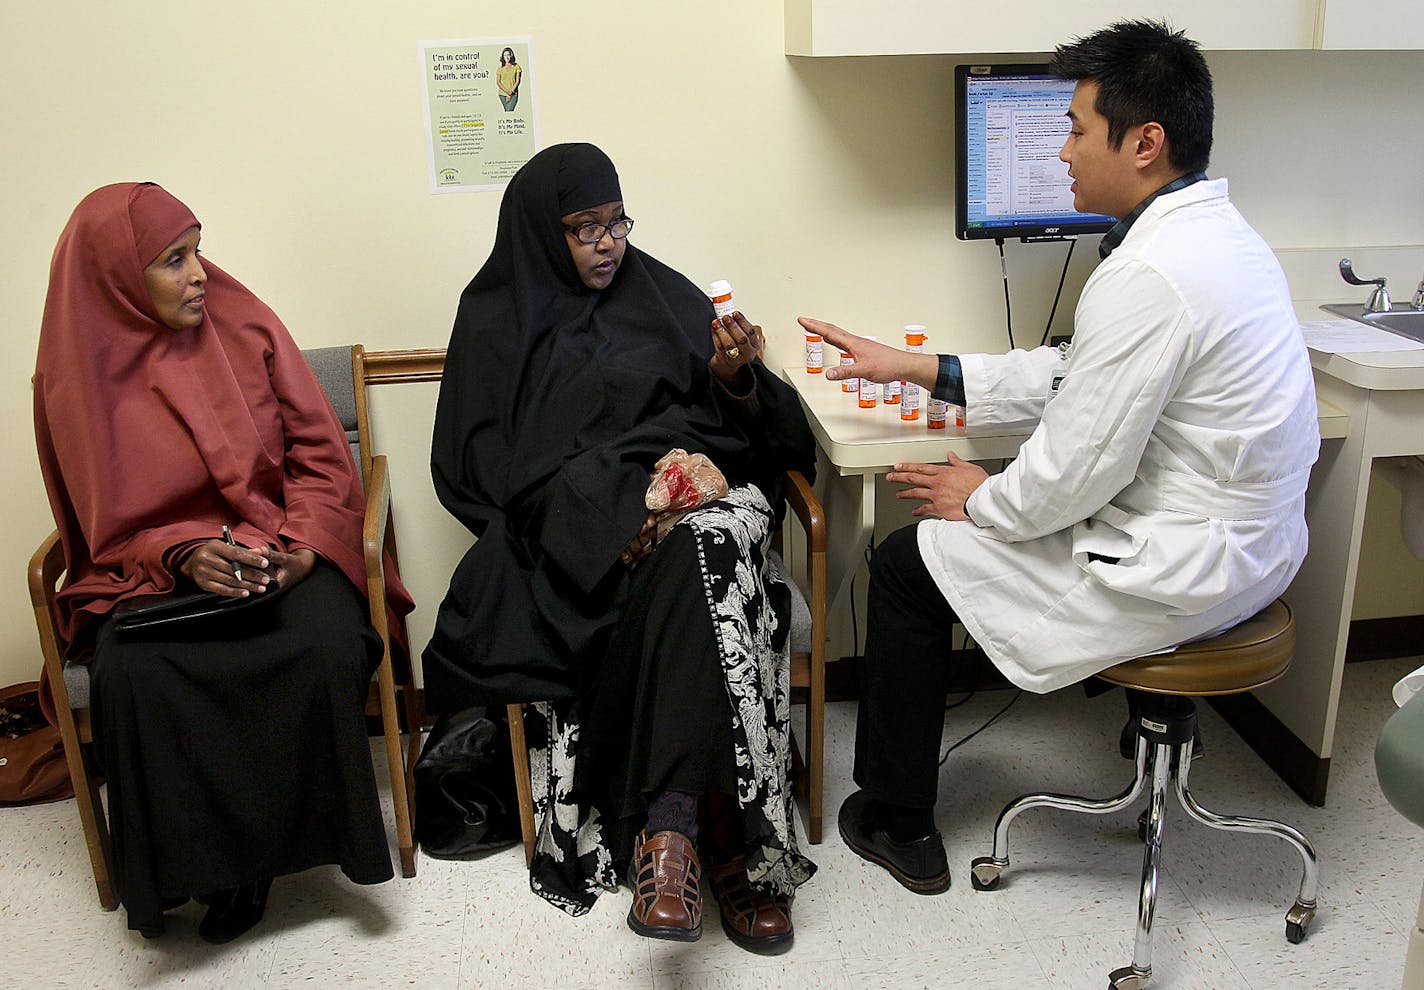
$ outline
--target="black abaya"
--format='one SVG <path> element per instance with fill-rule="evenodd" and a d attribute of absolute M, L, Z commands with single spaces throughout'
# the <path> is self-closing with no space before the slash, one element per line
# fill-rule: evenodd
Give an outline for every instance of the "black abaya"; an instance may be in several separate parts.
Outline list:
<path fill-rule="evenodd" d="M 736 791 L 750 881 L 775 893 L 789 894 L 816 869 L 797 850 L 791 812 L 787 631 L 790 594 L 766 558 L 786 469 L 813 473 L 814 446 L 799 399 L 757 359 L 741 368 L 740 401 L 712 378 L 711 302 L 690 281 L 629 243 L 607 288 L 588 290 L 575 269 L 560 217 L 623 199 L 611 161 L 591 145 L 559 145 L 537 154 L 511 181 L 502 203 L 496 242 L 489 259 L 462 295 L 445 362 L 432 446 L 432 472 L 438 497 L 478 538 L 455 571 L 423 660 L 428 708 L 436 712 L 501 702 L 537 702 L 526 721 L 540 830 L 530 881 L 541 897 L 579 914 L 623 872 L 629 830 L 659 789 L 698 791 L 709 785 Z M 643 500 L 654 463 L 675 447 L 707 455 L 733 486 L 726 498 L 688 515 L 664 560 L 646 563 L 681 586 L 655 590 L 631 575 L 619 558 L 649 514 Z M 695 707 L 699 718 L 677 729 L 677 706 Z M 683 633 L 695 622 L 702 633 L 699 646 Z M 723 721 L 699 736 L 702 716 Z M 584 768 L 584 739 L 592 747 L 593 763 Z"/>
<path fill-rule="evenodd" d="M 92 715 L 97 756 L 106 775 L 117 888 L 135 930 L 157 919 L 160 898 L 191 896 L 334 862 L 354 883 L 380 883 L 393 877 L 364 720 L 364 704 L 371 676 L 381 656 L 381 641 L 368 622 L 364 598 L 339 571 L 322 564 L 273 603 L 186 631 L 120 639 L 109 620 L 100 628 L 92 670 Z"/>
<path fill-rule="evenodd" d="M 489 259 L 463 293 L 446 357 L 432 444 L 432 475 L 441 503 L 479 538 L 457 568 L 423 659 L 427 701 L 433 711 L 454 711 L 476 704 L 577 697 L 584 665 L 600 658 L 627 591 L 627 575 L 618 557 L 648 515 L 643 501 L 653 463 L 674 447 L 707 454 L 732 484 L 755 483 L 778 504 L 785 469 L 814 473 L 814 444 L 796 393 L 757 361 L 746 367 L 759 405 L 754 423 L 742 422 L 710 374 L 712 305 L 696 285 L 630 243 L 612 283 L 601 292 L 584 288 L 573 266 L 559 216 L 622 198 L 613 164 L 592 145 L 560 145 L 536 155 L 512 180 L 502 203 L 497 238 Z"/>

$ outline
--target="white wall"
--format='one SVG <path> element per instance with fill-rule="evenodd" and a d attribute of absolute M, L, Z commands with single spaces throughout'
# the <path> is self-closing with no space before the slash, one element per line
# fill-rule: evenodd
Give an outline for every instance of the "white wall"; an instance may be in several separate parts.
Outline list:
<path fill-rule="evenodd" d="M 51 249 L 75 202 L 97 185 L 125 179 L 156 179 L 189 204 L 204 222 L 205 250 L 275 307 L 304 347 L 361 340 L 371 349 L 444 345 L 459 290 L 488 254 L 499 194 L 427 194 L 417 41 L 531 34 L 543 140 L 595 140 L 618 162 L 640 245 L 697 279 L 731 278 L 741 305 L 767 326 L 774 360 L 791 364 L 799 354 L 796 314 L 828 317 L 865 332 L 887 332 L 910 320 L 930 325 L 933 346 L 962 349 L 1002 348 L 1002 297 L 993 246 L 952 239 L 951 57 L 793 60 L 782 55 L 782 5 L 774 0 L 727 0 L 714 6 L 657 2 L 504 4 L 434 0 L 418 5 L 263 0 L 171 10 L 60 0 L 8 5 L 0 45 L 1 304 L 6 330 L 0 337 L 0 455 L 11 468 L 0 554 L 11 592 L 0 599 L 0 684 L 35 675 L 40 661 L 20 572 L 51 523 L 33 451 L 29 387 Z M 1231 176 L 1237 202 L 1275 247 L 1328 249 L 1306 257 L 1303 276 L 1328 293 L 1336 248 L 1424 242 L 1424 174 L 1417 94 L 1424 90 L 1424 56 L 1409 54 L 1232 53 L 1212 57 L 1220 107 L 1214 173 Z M 378 429 L 398 441 L 403 562 L 428 618 L 449 568 L 419 547 L 424 535 L 436 553 L 449 524 L 417 488 L 429 489 L 423 464 L 429 402 L 378 394 Z M 1009 245 L 1018 337 L 1041 332 L 1063 248 Z M 1058 323 L 1064 327 L 1095 253 L 1087 242 L 1077 252 Z M 1420 275 L 1401 260 L 1388 274 L 1401 289 Z M 1363 146 L 1361 134 L 1389 133 L 1389 149 Z"/>

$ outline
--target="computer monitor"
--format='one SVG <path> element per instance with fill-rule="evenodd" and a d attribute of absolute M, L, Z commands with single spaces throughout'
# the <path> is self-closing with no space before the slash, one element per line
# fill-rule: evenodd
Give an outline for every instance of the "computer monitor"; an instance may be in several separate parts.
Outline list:
<path fill-rule="evenodd" d="M 1106 232 L 1116 221 L 1111 217 L 1075 211 L 1067 167 L 1057 157 L 1070 128 L 1066 114 L 1075 83 L 1054 77 L 1046 64 L 1006 64 L 1002 65 L 958 65 L 955 72 L 956 172 L 956 236 L 961 239 L 1059 239 L 1078 234 Z"/>

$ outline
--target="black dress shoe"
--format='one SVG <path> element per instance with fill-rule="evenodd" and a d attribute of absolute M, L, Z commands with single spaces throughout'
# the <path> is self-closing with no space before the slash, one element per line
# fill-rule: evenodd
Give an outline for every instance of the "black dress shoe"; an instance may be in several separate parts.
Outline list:
<path fill-rule="evenodd" d="M 899 842 L 891 838 L 874 820 L 869 807 L 870 798 L 863 791 L 857 791 L 842 804 L 838 816 L 838 826 L 841 837 L 852 851 L 863 858 L 884 868 L 908 890 L 925 895 L 942 893 L 950 887 L 951 877 L 941 834 L 937 830 L 910 842 Z"/>
<path fill-rule="evenodd" d="M 208 895 L 209 908 L 199 926 L 198 932 L 201 938 L 212 944 L 224 944 L 238 938 L 258 923 L 264 915 L 268 893 L 272 882 L 270 878 Z"/>

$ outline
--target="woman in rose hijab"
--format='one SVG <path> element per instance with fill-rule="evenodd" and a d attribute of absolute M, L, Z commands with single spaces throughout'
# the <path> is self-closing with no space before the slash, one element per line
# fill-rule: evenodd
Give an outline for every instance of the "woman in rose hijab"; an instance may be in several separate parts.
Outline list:
<path fill-rule="evenodd" d="M 90 663 L 95 750 L 107 782 L 116 884 L 131 927 L 150 939 L 164 932 L 163 912 L 196 897 L 209 905 L 198 932 L 211 943 L 233 939 L 260 921 L 273 877 L 334 863 L 355 883 L 383 883 L 392 873 L 363 719 L 363 699 L 383 647 L 367 619 L 361 546 L 364 497 L 343 431 L 302 355 L 277 316 L 244 286 L 198 254 L 200 224 L 187 207 L 155 184 L 125 183 L 102 187 L 79 203 L 54 252 L 33 385 L 37 448 L 67 567 L 54 615 L 69 661 Z M 117 633 L 111 612 L 127 598 L 176 590 L 270 599 L 227 616 L 146 632 Z M 398 617 L 412 605 L 393 579 L 389 609 Z"/>

